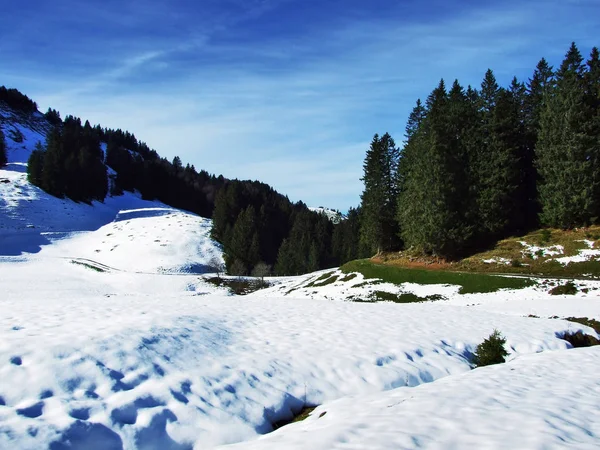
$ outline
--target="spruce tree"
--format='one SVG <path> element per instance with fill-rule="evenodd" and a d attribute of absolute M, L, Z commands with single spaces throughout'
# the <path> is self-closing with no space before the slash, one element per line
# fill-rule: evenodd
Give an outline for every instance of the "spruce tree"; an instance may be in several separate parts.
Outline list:
<path fill-rule="evenodd" d="M 41 143 L 39 140 L 36 144 L 35 150 L 32 152 L 28 160 L 27 169 L 27 173 L 28 181 L 32 184 L 41 188 L 42 184 L 42 174 L 44 166 L 44 159 L 45 151 Z"/>
<path fill-rule="evenodd" d="M 593 208 L 592 221 L 597 222 L 600 220 L 600 57 L 598 48 L 594 47 L 587 62 L 587 71 L 584 78 L 585 83 L 586 118 L 584 131 L 587 136 L 588 159 L 592 166 L 592 185 L 594 188 L 593 196 L 595 200 Z"/>
<path fill-rule="evenodd" d="M 459 144 L 460 130 L 459 120 L 465 96 L 457 82 L 453 87 L 451 101 L 442 79 L 438 86 L 429 96 L 426 103 L 426 116 L 418 130 L 409 140 L 405 151 L 410 150 L 406 164 L 402 163 L 406 178 L 399 196 L 398 216 L 402 236 L 406 246 L 427 253 L 452 258 L 458 256 L 464 249 L 465 243 L 469 240 L 471 232 L 469 225 L 465 219 L 466 212 L 462 195 L 468 189 L 466 169 L 466 153 Z"/>
<path fill-rule="evenodd" d="M 596 185 L 594 161 L 589 158 L 591 149 L 594 144 L 590 139 L 587 131 L 589 127 L 590 117 L 586 104 L 585 85 L 585 68 L 581 54 L 573 42 L 556 75 L 555 86 L 550 92 L 540 118 L 540 131 L 536 150 L 537 166 L 540 177 L 538 189 L 541 208 L 540 220 L 544 225 L 563 228 L 570 228 L 589 224 L 595 219 L 596 203 L 594 196 L 598 189 Z"/>
<path fill-rule="evenodd" d="M 477 222 L 480 246 L 498 239 L 510 232 L 522 227 L 522 211 L 519 205 L 522 193 L 521 188 L 523 176 L 521 168 L 522 151 L 521 134 L 521 99 L 516 97 L 521 92 L 517 81 L 513 79 L 513 89 L 507 90 L 499 87 L 492 71 L 488 70 L 482 83 L 480 99 L 480 126 L 477 131 L 479 136 L 479 147 L 472 160 L 473 182 L 473 190 L 476 194 Z"/>
<path fill-rule="evenodd" d="M 240 213 L 233 227 L 230 241 L 226 253 L 226 261 L 228 269 L 232 266 L 235 261 L 239 261 L 244 268 L 244 274 L 250 273 L 255 264 L 259 262 L 260 258 L 258 252 L 258 242 L 256 225 L 256 213 L 253 206 L 248 206 L 245 210 Z"/>
<path fill-rule="evenodd" d="M 398 151 L 391 136 L 387 133 L 380 138 L 376 133 L 371 143 L 370 148 L 367 152 L 363 166 L 364 174 L 361 179 L 365 186 L 361 198 L 362 216 L 360 238 L 364 246 L 370 250 L 371 254 L 378 253 L 385 250 L 390 250 L 398 246 L 398 239 L 397 224 L 395 218 L 395 212 L 397 204 L 397 194 L 396 175 L 398 160 Z"/>

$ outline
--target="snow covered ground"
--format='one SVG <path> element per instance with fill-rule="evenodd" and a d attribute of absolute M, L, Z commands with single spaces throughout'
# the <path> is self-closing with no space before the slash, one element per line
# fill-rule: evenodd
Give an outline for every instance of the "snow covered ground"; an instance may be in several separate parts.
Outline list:
<path fill-rule="evenodd" d="M 90 205 L 55 199 L 28 184 L 13 146 L 10 166 L 0 172 L 0 215 L 0 449 L 199 449 L 236 444 L 231 448 L 597 448 L 600 443 L 600 382 L 597 377 L 600 355 L 599 349 L 573 349 L 560 337 L 568 330 L 596 335 L 591 328 L 547 316 L 583 315 L 600 318 L 600 302 L 592 280 L 587 294 L 551 298 L 543 287 L 481 295 L 458 295 L 458 286 L 368 285 L 359 276 L 320 287 L 306 286 L 326 272 L 278 280 L 275 287 L 240 298 L 205 282 L 202 274 L 222 262 L 219 246 L 209 239 L 210 221 L 130 194 Z M 508 364 L 472 370 L 469 359 L 476 346 L 496 328 L 507 338 Z M 348 297 L 367 296 L 375 289 L 441 295 L 448 300 L 409 304 L 349 302 Z M 271 432 L 273 423 L 290 417 L 306 405 L 320 405 L 306 421 Z"/>

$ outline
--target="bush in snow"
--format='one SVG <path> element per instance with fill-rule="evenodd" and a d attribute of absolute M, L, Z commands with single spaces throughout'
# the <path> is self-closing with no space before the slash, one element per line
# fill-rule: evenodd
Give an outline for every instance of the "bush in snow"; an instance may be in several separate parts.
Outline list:
<path fill-rule="evenodd" d="M 593 336 L 585 334 L 581 331 L 577 331 L 576 333 L 565 332 L 561 339 L 568 341 L 574 348 L 587 347 L 598 345 L 600 345 L 600 341 Z"/>
<path fill-rule="evenodd" d="M 576 285 L 572 281 L 568 281 L 566 284 L 557 286 L 550 290 L 548 294 L 555 295 L 573 295 L 577 294 L 578 290 Z"/>
<path fill-rule="evenodd" d="M 480 344 L 477 347 L 474 356 L 473 361 L 477 367 L 497 364 L 505 362 L 505 359 L 508 354 L 504 347 L 506 340 L 497 329 L 492 334 Z"/>

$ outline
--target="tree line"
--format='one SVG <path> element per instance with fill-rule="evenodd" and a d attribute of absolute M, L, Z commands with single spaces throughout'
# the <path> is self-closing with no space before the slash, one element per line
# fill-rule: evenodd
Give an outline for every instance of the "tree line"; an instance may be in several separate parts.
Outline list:
<path fill-rule="evenodd" d="M 457 79 L 448 89 L 443 79 L 423 103 L 418 100 L 410 115 L 406 128 L 404 146 L 400 151 L 390 135 L 375 136 L 365 157 L 359 233 L 359 246 L 371 254 L 383 251 L 406 249 L 451 259 L 461 257 L 510 235 L 542 226 L 570 228 L 598 223 L 600 215 L 600 66 L 598 49 L 594 47 L 586 63 L 574 42 L 556 71 L 543 58 L 526 84 L 514 78 L 508 87 L 500 87 L 492 71 L 487 71 L 479 89 L 462 87 Z"/>
<path fill-rule="evenodd" d="M 287 197 L 280 194 L 264 183 L 233 180 L 226 182 L 225 187 L 218 192 L 215 200 L 212 235 L 215 239 L 223 244 L 226 264 L 229 273 L 240 275 L 252 274 L 255 267 L 269 267 L 276 275 L 296 275 L 338 265 L 356 258 L 358 254 L 353 244 L 358 226 L 358 214 L 352 209 L 347 219 L 335 224 L 325 215 L 311 211 L 303 202 L 292 203 Z"/>

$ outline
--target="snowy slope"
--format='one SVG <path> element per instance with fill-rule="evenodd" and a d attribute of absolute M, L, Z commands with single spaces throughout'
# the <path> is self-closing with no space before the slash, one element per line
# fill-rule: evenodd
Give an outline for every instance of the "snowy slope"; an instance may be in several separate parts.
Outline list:
<path fill-rule="evenodd" d="M 323 207 L 309 207 L 309 210 L 313 211 L 326 216 L 333 224 L 338 223 L 346 218 L 338 211 Z"/>
<path fill-rule="evenodd" d="M 23 137 L 23 142 L 16 142 L 7 136 L 9 164 L 0 171 L 0 252 L 0 256 L 16 256 L 26 253 L 37 253 L 44 249 L 41 255 L 47 257 L 78 258 L 118 269 L 143 272 L 203 273 L 214 272 L 216 267 L 222 264 L 222 252 L 220 246 L 209 238 L 211 221 L 190 213 L 174 209 L 159 202 L 142 200 L 139 195 L 128 193 L 115 197 L 107 197 L 104 202 L 95 202 L 91 205 L 54 197 L 28 183 L 26 175 L 26 161 L 37 142 L 44 140 L 43 133 L 17 123 L 3 126 L 4 130 L 17 128 Z M 57 245 L 47 246 L 57 240 Z"/>
<path fill-rule="evenodd" d="M 271 449 L 346 449 L 350 448 L 393 449 L 421 448 L 432 449 L 526 449 L 559 448 L 597 449 L 600 443 L 600 425 L 598 403 L 599 384 L 597 370 L 600 365 L 600 348 L 596 347 L 526 356 L 507 364 L 482 368 L 463 375 L 451 376 L 437 382 L 411 389 L 400 388 L 389 392 L 360 397 L 346 398 L 318 408 L 303 422 L 290 425 L 254 442 L 226 448 Z M 578 380 L 574 383 L 565 383 L 565 380 Z"/>
<path fill-rule="evenodd" d="M 441 302 L 408 305 L 325 302 L 321 300 L 221 296 L 209 288 L 196 276 L 171 276 L 113 272 L 100 273 L 64 260 L 36 257 L 18 262 L 0 262 L 2 296 L 0 307 L 0 386 L 0 448 L 41 448 L 53 443 L 79 442 L 81 446 L 53 448 L 90 448 L 87 439 L 100 440 L 105 448 L 175 448 L 203 448 L 251 439 L 270 430 L 270 423 L 287 416 L 305 404 L 322 404 L 349 395 L 369 394 L 402 386 L 413 386 L 470 371 L 466 356 L 496 327 L 506 335 L 512 359 L 522 354 L 568 348 L 568 344 L 556 336 L 566 330 L 589 329 L 570 322 L 509 316 L 447 305 Z"/>

